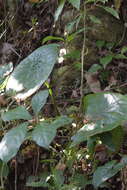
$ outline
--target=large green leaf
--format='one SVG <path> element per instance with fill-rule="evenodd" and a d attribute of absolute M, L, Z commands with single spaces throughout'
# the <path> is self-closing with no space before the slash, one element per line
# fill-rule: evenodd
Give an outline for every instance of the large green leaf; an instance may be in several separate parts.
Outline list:
<path fill-rule="evenodd" d="M 3 162 L 7 162 L 12 158 L 15 156 L 19 149 L 21 144 L 22 144 L 25 139 L 27 131 L 27 127 L 28 123 L 26 122 L 25 122 L 14 128 L 13 128 L 7 132 L 0 143 L 0 158 Z"/>
<path fill-rule="evenodd" d="M 45 148 L 49 148 L 50 143 L 51 143 L 56 135 L 56 129 L 50 126 L 50 124 L 45 122 L 41 122 L 40 124 L 36 125 L 36 126 L 33 132 L 32 133 L 32 138 L 38 145 L 43 147 Z"/>
<path fill-rule="evenodd" d="M 41 109 L 45 104 L 49 94 L 48 90 L 46 90 L 38 92 L 35 96 L 33 96 L 31 104 L 32 104 L 32 107 L 35 114 L 37 115 Z"/>
<path fill-rule="evenodd" d="M 58 53 L 58 45 L 56 44 L 48 44 L 50 45 L 45 45 L 37 49 L 33 52 L 27 57 L 23 60 L 22 60 L 20 64 L 16 67 L 8 80 L 6 88 L 7 91 L 21 92 L 16 95 L 16 98 L 19 99 L 23 100 L 25 99 L 37 91 L 44 82 L 46 81 L 50 74 L 57 59 Z"/>
<path fill-rule="evenodd" d="M 101 184 L 116 174 L 127 164 L 127 157 L 125 156 L 124 156 L 120 163 L 118 163 L 114 160 L 107 163 L 103 166 L 98 167 L 94 173 L 93 178 L 93 184 L 95 188 L 99 187 Z"/>
<path fill-rule="evenodd" d="M 86 118 L 89 120 L 89 123 L 84 125 L 72 138 L 73 142 L 72 144 L 74 145 L 78 144 L 83 141 L 87 140 L 88 137 L 98 134 L 108 131 L 110 131 L 118 126 L 123 124 L 127 119 L 127 96 L 116 93 L 103 92 L 101 93 L 91 94 L 86 96 L 84 99 L 84 109 Z"/>
<path fill-rule="evenodd" d="M 28 120 L 32 119 L 32 117 L 26 109 L 26 108 L 22 106 L 18 106 L 20 107 L 17 107 L 2 114 L 2 116 L 1 116 L 4 121 L 9 121 L 23 119 L 24 120 Z"/>

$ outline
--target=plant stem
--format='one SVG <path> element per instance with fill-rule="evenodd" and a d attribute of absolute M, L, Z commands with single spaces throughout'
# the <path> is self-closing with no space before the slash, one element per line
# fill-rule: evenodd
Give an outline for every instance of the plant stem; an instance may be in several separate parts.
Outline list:
<path fill-rule="evenodd" d="M 84 2 L 84 32 L 83 43 L 81 55 L 81 79 L 80 92 L 81 96 L 80 101 L 80 111 L 82 111 L 82 107 L 84 92 L 83 94 L 84 80 L 84 58 L 85 54 L 86 42 L 86 6 Z"/>

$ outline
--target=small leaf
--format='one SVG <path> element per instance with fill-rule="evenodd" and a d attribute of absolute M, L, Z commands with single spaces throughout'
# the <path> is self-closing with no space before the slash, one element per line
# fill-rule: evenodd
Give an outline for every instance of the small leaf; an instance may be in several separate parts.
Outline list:
<path fill-rule="evenodd" d="M 113 57 L 116 59 L 127 59 L 127 55 L 126 57 L 124 54 L 118 54 Z"/>
<path fill-rule="evenodd" d="M 55 22 L 57 21 L 60 15 L 61 14 L 65 4 L 66 0 L 60 0 L 60 2 L 56 11 L 55 14 L 54 18 Z"/>
<path fill-rule="evenodd" d="M 123 54 L 127 52 L 127 46 L 123 46 L 121 50 L 121 54 Z"/>
<path fill-rule="evenodd" d="M 108 55 L 104 56 L 106 57 L 100 58 L 100 63 L 103 65 L 104 69 L 105 69 L 108 64 L 112 61 L 113 57 L 114 56 L 110 54 Z"/>
<path fill-rule="evenodd" d="M 52 36 L 48 36 L 44 38 L 42 42 L 43 44 L 47 42 L 52 40 L 59 41 L 64 41 L 64 38 L 60 37 Z"/>
<path fill-rule="evenodd" d="M 73 119 L 70 118 L 66 116 L 61 116 L 56 119 L 51 123 L 51 127 L 55 128 L 56 129 L 57 129 L 65 125 L 67 125 L 72 123 Z"/>
<path fill-rule="evenodd" d="M 107 42 L 105 45 L 105 47 L 109 50 L 110 50 L 115 46 L 115 42 Z"/>
<path fill-rule="evenodd" d="M 98 70 L 103 69 L 101 68 L 103 67 L 98 64 L 93 64 L 88 71 L 88 73 L 96 73 Z"/>
<path fill-rule="evenodd" d="M 27 187 L 49 187 L 49 183 L 48 185 L 47 180 L 48 179 L 50 178 L 50 174 L 47 172 L 42 172 L 44 173 L 38 176 L 29 176 L 27 181 L 26 184 Z"/>
<path fill-rule="evenodd" d="M 106 42 L 102 40 L 98 40 L 96 41 L 96 45 L 99 49 L 100 48 L 104 47 L 105 43 Z"/>
<path fill-rule="evenodd" d="M 27 123 L 23 123 L 18 126 L 14 128 L 13 128 L 7 132 L 0 143 L 0 158 L 3 162 L 7 162 L 16 155 L 19 149 L 21 144 L 22 144 L 25 139 L 27 131 L 27 127 L 28 123 L 26 122 Z"/>
<path fill-rule="evenodd" d="M 89 15 L 90 20 L 94 23 L 97 24 L 101 24 L 101 20 L 95 16 L 93 15 Z"/>
<path fill-rule="evenodd" d="M 32 117 L 26 109 L 26 108 L 22 106 L 18 106 L 20 107 L 17 107 L 2 114 L 2 116 L 1 116 L 4 121 L 9 121 L 23 119 L 24 120 L 28 120 L 32 119 Z"/>
<path fill-rule="evenodd" d="M 120 171 L 125 165 L 125 163 L 118 163 L 118 165 L 114 159 L 113 161 L 111 161 L 107 163 L 103 166 L 98 167 L 94 173 L 93 178 L 93 184 L 95 188 L 99 187 L 102 183 L 109 179 Z"/>
<path fill-rule="evenodd" d="M 27 181 L 26 186 L 29 187 L 48 187 L 49 186 L 48 183 L 47 183 L 44 181 L 36 181 L 38 182 L 34 182 L 28 183 Z"/>
<path fill-rule="evenodd" d="M 80 0 L 68 0 L 70 4 L 71 2 L 72 6 L 79 10 L 80 8 Z"/>
<path fill-rule="evenodd" d="M 116 18 L 119 19 L 120 19 L 119 16 L 118 12 L 114 9 L 110 7 L 103 6 L 99 6 L 101 7 L 106 11 Z"/>
<path fill-rule="evenodd" d="M 50 144 L 53 140 L 56 135 L 56 129 L 55 129 L 52 127 L 51 126 L 49 123 L 45 122 L 41 122 L 40 124 L 36 125 L 36 126 L 33 132 L 32 133 L 32 138 L 38 145 L 47 149 L 48 149 Z"/>
<path fill-rule="evenodd" d="M 41 109 L 45 104 L 49 95 L 49 94 L 48 90 L 46 90 L 38 92 L 35 96 L 33 96 L 31 104 L 32 104 L 32 107 L 35 114 L 37 115 Z"/>

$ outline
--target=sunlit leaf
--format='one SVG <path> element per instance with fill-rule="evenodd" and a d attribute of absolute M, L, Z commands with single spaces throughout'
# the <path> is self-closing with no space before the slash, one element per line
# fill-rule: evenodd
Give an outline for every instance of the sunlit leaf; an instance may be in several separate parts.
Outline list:
<path fill-rule="evenodd" d="M 18 119 L 28 120 L 32 119 L 32 117 L 26 109 L 26 108 L 22 106 L 18 106 L 20 107 L 17 107 L 2 114 L 2 119 L 5 121 L 20 120 Z"/>
<path fill-rule="evenodd" d="M 13 91 L 19 94 L 16 95 L 17 100 L 18 99 L 23 100 L 30 96 L 38 90 L 45 81 L 46 81 L 50 74 L 57 59 L 58 51 L 58 45 L 56 44 L 48 44 L 50 45 L 45 45 L 37 49 L 33 52 L 30 55 L 20 62 L 20 64 L 16 67 L 8 80 L 6 88 L 7 92 L 9 91 Z"/>
<path fill-rule="evenodd" d="M 27 127 L 28 123 L 23 123 L 18 126 L 14 128 L 13 128 L 7 132 L 0 143 L 0 158 L 3 162 L 7 162 L 12 158 L 15 156 L 19 149 L 21 144 L 22 144 L 25 139 L 27 131 Z"/>
<path fill-rule="evenodd" d="M 110 131 L 115 128 L 124 123 L 127 119 L 126 117 L 127 113 L 127 96 L 116 93 L 102 92 L 100 93 L 93 94 L 87 95 L 84 99 L 84 106 L 85 116 L 89 122 L 82 127 L 72 138 L 73 141 L 72 145 L 75 145 L 80 143 L 81 142 L 85 141 L 91 136 L 105 132 Z"/>
<path fill-rule="evenodd" d="M 37 115 L 41 109 L 45 104 L 47 100 L 49 94 L 48 90 L 44 90 L 37 93 L 37 94 L 33 96 L 31 104 L 32 104 L 32 107 L 35 114 Z"/>

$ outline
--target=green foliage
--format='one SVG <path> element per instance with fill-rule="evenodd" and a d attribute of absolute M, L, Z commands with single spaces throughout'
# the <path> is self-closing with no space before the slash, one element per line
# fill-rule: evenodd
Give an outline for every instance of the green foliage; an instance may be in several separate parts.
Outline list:
<path fill-rule="evenodd" d="M 22 106 L 18 106 L 20 107 L 17 107 L 4 113 L 3 113 L 1 117 L 2 117 L 3 121 L 9 121 L 23 119 L 24 120 L 28 120 L 32 119 L 32 117 L 26 109 L 26 108 Z"/>
<path fill-rule="evenodd" d="M 71 2 L 72 6 L 79 10 L 80 8 L 80 0 L 68 0 L 70 4 Z"/>
<path fill-rule="evenodd" d="M 101 184 L 116 174 L 124 167 L 125 167 L 125 166 L 127 162 L 127 157 L 125 157 L 123 158 L 124 162 L 122 161 L 119 163 L 116 162 L 116 160 L 113 160 L 107 163 L 103 166 L 98 167 L 94 173 L 93 178 L 93 184 L 95 188 L 99 187 Z"/>
<path fill-rule="evenodd" d="M 44 38 L 42 42 L 43 44 L 49 41 L 55 40 L 56 41 L 64 41 L 64 38 L 60 37 L 52 36 L 48 36 Z"/>
<path fill-rule="evenodd" d="M 123 133 L 122 126 L 126 120 L 127 110 L 127 96 L 118 93 L 106 92 L 97 93 L 88 95 L 83 98 L 83 113 L 77 114 L 79 110 L 76 102 L 76 111 L 67 109 L 72 118 L 62 115 L 58 117 L 52 110 L 54 118 L 43 118 L 43 114 L 40 113 L 47 101 L 49 95 L 55 107 L 56 105 L 53 92 L 48 82 L 45 82 L 49 77 L 58 58 L 58 44 L 49 44 L 41 47 L 32 52 L 29 56 L 22 60 L 12 73 L 13 68 L 12 64 L 5 65 L 0 67 L 0 89 L 4 89 L 5 85 L 7 93 L 13 90 L 16 94 L 15 98 L 21 100 L 26 100 L 27 97 L 33 96 L 31 100 L 26 101 L 23 106 L 14 107 L 10 109 L 10 103 L 5 112 L 5 109 L 1 109 L 1 128 L 11 129 L 8 132 L 4 131 L 5 134 L 0 143 L 0 166 L 1 184 L 2 182 L 2 177 L 7 178 L 9 170 L 7 164 L 17 153 L 25 140 L 33 141 L 39 146 L 45 149 L 51 150 L 51 158 L 42 159 L 40 163 L 47 164 L 47 162 L 51 172 L 45 172 L 37 176 L 30 176 L 27 181 L 26 186 L 31 187 L 45 187 L 51 190 L 80 190 L 85 188 L 89 184 L 93 184 L 96 189 L 101 186 L 103 186 L 105 182 L 120 171 L 127 163 L 127 157 L 122 155 L 121 156 L 122 158 L 120 162 L 115 160 L 109 161 L 102 166 L 98 166 L 95 160 L 94 155 L 96 156 L 96 145 L 100 144 L 105 145 L 108 150 L 109 155 L 119 151 L 123 141 Z M 85 37 L 85 32 L 91 28 L 82 28 L 78 27 L 83 20 L 84 16 L 80 0 L 60 0 L 54 18 L 56 23 L 62 13 L 65 3 L 68 3 L 73 10 L 76 10 L 78 13 L 74 19 L 66 25 L 67 34 L 65 38 L 56 36 L 46 36 L 41 43 L 46 43 L 53 40 L 62 42 L 65 46 L 76 39 L 77 35 L 83 33 Z M 93 64 L 88 71 L 90 73 L 103 72 L 109 64 L 115 59 L 127 59 L 127 47 L 125 46 L 118 51 L 114 53 L 115 44 L 111 42 L 107 42 L 99 39 L 95 44 L 99 51 L 106 50 L 106 54 L 104 53 L 99 59 L 100 64 Z M 84 0 L 84 6 L 90 3 L 94 3 L 94 6 L 99 6 L 116 18 L 119 19 L 118 11 L 111 7 L 105 6 L 108 0 Z M 66 54 L 64 58 L 74 61 L 79 65 L 82 65 L 78 62 L 82 60 L 83 52 L 76 49 Z M 101 19 L 91 14 L 87 14 L 87 7 L 85 15 L 86 13 L 87 18 L 97 25 L 101 24 Z M 57 132 L 63 133 L 61 144 L 57 144 L 54 140 L 57 136 Z M 84 169 L 83 166 L 83 160 L 86 168 L 90 162 L 91 171 L 86 171 L 86 176 L 79 171 Z M 42 90 L 33 95 L 42 85 L 43 85 L 44 81 L 48 90 Z M 87 140 L 87 145 L 83 148 L 77 145 Z M 59 161 L 64 164 L 63 168 L 54 165 Z M 35 26 L 37 22 L 36 18 L 32 20 L 32 25 Z M 64 133 L 68 135 L 65 141 L 64 140 Z M 10 73 L 10 77 L 5 80 L 5 77 Z M 84 54 L 87 55 L 87 48 L 86 46 Z M 63 146 L 64 141 L 68 143 Z M 27 120 L 27 122 L 22 122 L 22 120 Z M 70 126 L 74 120 L 73 126 Z M 65 150 L 61 149 L 65 146 Z M 73 133 L 72 137 L 69 136 Z"/>
<path fill-rule="evenodd" d="M 35 115 L 39 115 L 38 114 L 43 106 L 44 106 L 46 102 L 49 95 L 48 90 L 43 90 L 45 91 L 41 91 L 34 95 L 31 102 L 32 108 L 35 114 Z"/>
<path fill-rule="evenodd" d="M 101 23 L 100 19 L 93 15 L 89 15 L 89 17 L 92 22 L 96 24 L 101 24 Z"/>
<path fill-rule="evenodd" d="M 20 124 L 20 125 L 16 127 L 11 129 L 11 130 L 7 132 L 0 143 L 0 158 L 3 162 L 7 162 L 16 155 L 21 145 L 25 139 L 26 136 L 28 123 L 24 123 Z"/>
<path fill-rule="evenodd" d="M 86 141 L 88 137 L 94 136 L 94 135 L 109 131 L 119 126 L 119 125 L 123 125 L 124 121 L 126 120 L 127 108 L 127 96 L 115 93 L 102 92 L 102 93 L 91 94 L 86 96 L 84 99 L 84 110 L 86 118 L 89 120 L 89 123 L 84 125 L 72 138 L 73 142 L 72 144 L 73 146 L 83 141 Z"/>
<path fill-rule="evenodd" d="M 56 135 L 56 129 L 57 129 L 65 125 L 67 125 L 71 123 L 72 121 L 72 119 L 70 119 L 65 116 L 62 116 L 50 123 L 46 122 L 45 121 L 40 123 L 37 125 L 32 133 L 32 139 L 40 146 L 41 146 L 45 148 L 49 148 L 50 143 L 52 142 Z"/>
<path fill-rule="evenodd" d="M 113 16 L 118 19 L 120 19 L 119 16 L 118 12 L 114 9 L 110 7 L 102 6 L 101 5 L 102 8 Z"/>
<path fill-rule="evenodd" d="M 49 124 L 45 122 L 41 122 L 41 123 L 37 125 L 35 129 L 32 133 L 32 138 L 38 145 L 43 147 L 45 148 L 49 148 L 50 143 L 51 143 L 56 135 L 56 129 L 52 128 Z"/>
<path fill-rule="evenodd" d="M 7 82 L 6 89 L 7 91 L 12 90 L 16 92 L 21 92 L 21 94 L 19 94 L 18 98 L 22 100 L 36 92 L 45 81 L 46 81 L 50 74 L 52 70 L 57 59 L 58 53 L 58 45 L 56 44 L 50 44 L 41 47 L 37 49 L 20 63 L 14 70 Z M 25 92 L 22 93 L 23 89 Z"/>
<path fill-rule="evenodd" d="M 112 61 L 113 57 L 113 55 L 112 54 L 108 54 L 110 55 L 106 55 L 105 57 L 100 58 L 100 62 L 104 68 L 105 69 L 108 64 Z"/>
<path fill-rule="evenodd" d="M 55 17 L 54 15 L 55 21 L 57 21 L 60 15 L 61 14 L 65 4 L 66 0 L 60 0 L 59 5 L 55 13 Z"/>

